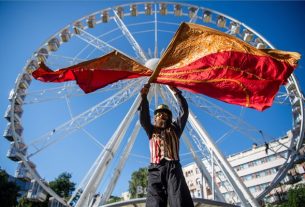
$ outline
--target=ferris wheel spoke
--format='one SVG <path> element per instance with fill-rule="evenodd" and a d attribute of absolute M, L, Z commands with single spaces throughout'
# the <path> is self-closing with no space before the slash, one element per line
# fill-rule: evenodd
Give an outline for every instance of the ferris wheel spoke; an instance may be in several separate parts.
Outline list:
<path fill-rule="evenodd" d="M 282 92 L 279 92 L 276 96 L 274 100 L 274 103 L 284 105 L 289 105 L 291 104 L 289 100 L 289 96 L 290 97 L 293 95 L 291 94 L 286 93 Z"/>
<path fill-rule="evenodd" d="M 186 98 L 192 103 L 199 108 L 203 110 L 210 115 L 224 123 L 230 127 L 234 130 L 238 131 L 247 137 L 252 141 L 260 143 L 261 141 L 256 138 L 257 134 L 259 134 L 260 130 L 244 121 L 239 117 L 227 111 L 215 104 L 214 104 L 201 96 L 198 96 L 190 93 L 186 93 Z"/>
<path fill-rule="evenodd" d="M 157 13 L 157 4 L 154 4 L 154 58 L 157 58 L 158 56 L 158 28 Z"/>
<path fill-rule="evenodd" d="M 268 146 L 268 150 L 269 150 L 275 154 L 279 154 L 279 156 L 286 160 L 287 158 L 283 156 L 278 152 L 279 146 L 282 147 L 288 148 L 288 147 L 280 143 L 269 146 L 267 141 L 265 137 L 265 134 L 260 130 L 246 122 L 239 117 L 233 114 L 214 104 L 200 96 L 197 96 L 192 94 L 188 94 L 187 99 L 198 107 L 202 109 L 213 117 L 224 123 L 230 127 L 231 129 L 225 134 L 222 136 L 227 136 L 228 133 L 232 133 L 233 131 L 237 131 L 242 134 L 250 140 L 255 143 L 265 144 L 267 150 L 267 144 Z M 257 136 L 259 133 L 262 138 L 263 139 L 258 139 Z M 222 140 L 225 137 L 221 137 L 218 141 Z"/>
<path fill-rule="evenodd" d="M 174 34 L 175 32 L 167 30 L 157 30 L 160 32 L 169 33 Z M 163 49 L 164 51 L 164 48 Z"/>
<path fill-rule="evenodd" d="M 142 64 L 146 62 L 148 60 L 146 55 L 142 49 L 139 44 L 128 29 L 127 27 L 122 20 L 121 20 L 116 11 L 113 11 L 115 15 L 114 14 L 114 19 L 117 25 L 121 30 L 122 32 L 126 37 L 129 43 L 131 44 L 132 48 L 135 52 L 138 58 L 141 62 Z"/>
<path fill-rule="evenodd" d="M 67 56 L 59 55 L 57 55 L 53 53 L 52 52 L 49 56 L 48 61 L 48 65 L 51 66 L 58 68 L 70 66 L 82 62 L 86 61 L 87 59 L 71 57 Z"/>
<path fill-rule="evenodd" d="M 24 104 L 32 104 L 46 102 L 60 100 L 64 99 L 67 97 L 71 98 L 74 97 L 85 96 L 86 94 L 81 90 L 77 84 L 73 82 L 69 82 L 63 86 L 50 88 L 46 89 L 32 91 L 26 92 L 23 94 L 19 94 L 21 95 L 25 95 L 26 97 Z M 108 86 L 91 93 L 91 94 L 95 94 L 102 93 L 107 91 L 118 90 L 123 88 L 128 84 L 134 80 L 122 80 L 124 81 L 119 81 Z"/>
<path fill-rule="evenodd" d="M 26 92 L 24 95 L 26 95 L 26 100 L 25 98 L 24 104 L 31 104 L 45 102 L 63 99 L 64 98 L 67 96 L 77 96 L 82 94 L 83 93 L 79 87 L 79 86 L 73 83 L 69 83 L 71 84 L 66 84 L 63 86 L 58 87 L 54 87 L 46 89 L 31 91 Z"/>
<path fill-rule="evenodd" d="M 108 43 L 104 41 L 103 41 L 97 37 L 78 27 L 77 29 L 80 31 L 80 34 L 75 36 L 82 40 L 86 42 L 99 50 L 100 50 L 105 53 L 108 53 L 114 50 L 115 50 L 123 54 L 124 54 L 123 52 L 116 48 L 112 46 Z"/>
<path fill-rule="evenodd" d="M 131 156 L 142 159 L 146 160 L 146 161 L 150 159 L 148 156 L 145 156 L 140 154 L 134 153 L 130 153 L 130 157 Z"/>
<path fill-rule="evenodd" d="M 142 85 L 143 79 L 141 80 L 137 80 L 128 85 L 122 90 L 121 90 L 109 98 L 92 107 L 84 112 L 74 117 L 68 121 L 50 131 L 46 133 L 40 137 L 32 140 L 28 147 L 33 147 L 35 150 L 27 157 L 30 157 L 34 155 L 71 134 L 72 133 L 84 127 L 95 120 L 128 100 L 136 94 L 137 94 L 140 89 Z"/>
<path fill-rule="evenodd" d="M 104 149 L 105 147 L 98 139 L 87 130 L 83 127 L 81 129 L 87 136 L 88 137 L 92 140 L 100 147 Z M 72 120 L 74 116 L 73 115 L 71 107 L 71 102 L 69 98 L 67 96 L 65 99 L 68 109 L 69 115 L 70 113 L 70 117 Z"/>

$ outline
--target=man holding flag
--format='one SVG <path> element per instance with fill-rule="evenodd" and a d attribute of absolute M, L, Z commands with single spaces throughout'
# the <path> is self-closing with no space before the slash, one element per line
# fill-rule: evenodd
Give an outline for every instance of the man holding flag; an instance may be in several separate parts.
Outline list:
<path fill-rule="evenodd" d="M 147 95 L 151 84 L 147 84 L 142 88 L 141 93 L 142 101 L 140 105 L 140 123 L 145 130 L 149 138 L 150 156 L 150 161 L 151 163 L 148 168 L 148 182 L 146 206 L 149 207 L 166 207 L 168 200 L 170 207 L 190 207 L 194 206 L 189 190 L 184 177 L 179 159 L 179 145 L 180 137 L 186 124 L 189 112 L 188 109 L 188 105 L 184 97 L 182 96 L 181 91 L 174 87 L 170 87 L 174 93 L 179 103 L 181 110 L 179 115 L 176 120 L 172 122 L 172 113 L 166 104 L 159 105 L 154 112 L 154 124 L 151 124 L 149 109 L 149 104 L 147 99 Z"/>
<path fill-rule="evenodd" d="M 32 73 L 33 77 L 44 82 L 62 82 L 74 80 L 85 93 L 89 93 L 120 80 L 149 77 L 149 82 L 174 86 L 195 93 L 201 94 L 227 103 L 251 108 L 262 111 L 272 106 L 273 101 L 281 86 L 286 84 L 290 76 L 296 68 L 301 57 L 300 53 L 270 49 L 259 49 L 231 35 L 204 26 L 191 23 L 182 23 L 161 58 L 155 70 L 153 71 L 129 57 L 117 51 L 112 52 L 101 57 L 54 71 L 42 62 L 39 68 Z M 172 123 L 172 113 L 166 105 L 159 106 L 155 111 L 154 124 L 150 124 L 149 105 L 146 97 L 149 90 L 149 84 L 141 90 L 142 102 L 140 106 L 140 120 L 149 138 L 151 157 L 151 164 L 149 168 L 149 179 L 147 206 L 167 206 L 167 198 L 171 206 L 194 206 L 183 175 L 179 161 L 179 139 L 185 126 L 188 115 L 188 108 L 187 103 L 178 89 L 172 88 L 181 106 L 181 115 Z"/>

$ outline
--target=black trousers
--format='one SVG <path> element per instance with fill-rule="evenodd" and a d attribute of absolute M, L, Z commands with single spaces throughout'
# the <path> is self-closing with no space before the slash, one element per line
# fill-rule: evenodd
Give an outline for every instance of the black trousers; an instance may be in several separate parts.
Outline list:
<path fill-rule="evenodd" d="M 170 206 L 171 207 L 193 207 L 194 205 L 187 185 L 182 171 L 181 164 L 177 161 L 172 161 L 162 160 L 160 164 L 151 164 L 148 169 L 148 183 L 147 192 L 146 207 L 166 207 L 168 201 Z"/>

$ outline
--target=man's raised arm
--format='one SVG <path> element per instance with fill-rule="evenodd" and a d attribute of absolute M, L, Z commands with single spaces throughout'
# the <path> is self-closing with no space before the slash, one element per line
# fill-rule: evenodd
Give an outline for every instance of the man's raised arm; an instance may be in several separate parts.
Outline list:
<path fill-rule="evenodd" d="M 140 92 L 141 94 L 142 100 L 139 107 L 140 113 L 140 123 L 145 130 L 149 138 L 151 137 L 152 131 L 152 126 L 150 118 L 149 105 L 147 98 L 147 94 L 148 94 L 150 88 L 150 84 L 145 84 L 143 88 L 142 88 Z"/>
<path fill-rule="evenodd" d="M 175 122 L 178 126 L 180 129 L 180 135 L 182 134 L 183 130 L 184 129 L 187 122 L 188 117 L 189 113 L 188 104 L 186 100 L 183 96 L 181 91 L 175 87 L 170 87 L 170 88 L 174 93 L 178 101 L 180 107 L 180 111 L 178 116 Z"/>

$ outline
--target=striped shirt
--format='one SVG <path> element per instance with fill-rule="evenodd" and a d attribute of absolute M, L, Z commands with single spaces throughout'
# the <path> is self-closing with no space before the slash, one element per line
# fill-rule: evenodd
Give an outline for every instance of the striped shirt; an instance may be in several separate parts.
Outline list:
<path fill-rule="evenodd" d="M 153 133 L 152 136 L 149 141 L 151 158 L 151 163 L 159 163 L 162 159 L 171 160 L 179 160 L 179 139 L 176 134 L 172 127 L 171 129 L 171 127 L 162 130 L 155 128 Z"/>
<path fill-rule="evenodd" d="M 142 101 L 139 108 L 140 112 L 140 122 L 142 126 L 145 130 L 149 138 L 150 154 L 150 162 L 157 164 L 163 159 L 179 161 L 179 139 L 182 133 L 187 121 L 188 115 L 188 107 L 187 103 L 185 99 L 181 94 L 181 92 L 175 94 L 180 105 L 181 110 L 176 120 L 170 124 L 167 128 L 163 129 L 155 127 L 151 124 L 149 110 L 149 106 L 148 101 L 146 95 L 142 95 Z"/>

